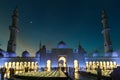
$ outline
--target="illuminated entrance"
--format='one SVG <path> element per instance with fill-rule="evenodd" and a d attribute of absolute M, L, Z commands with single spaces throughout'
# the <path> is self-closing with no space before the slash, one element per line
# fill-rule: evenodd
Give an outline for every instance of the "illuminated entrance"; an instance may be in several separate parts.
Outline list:
<path fill-rule="evenodd" d="M 58 59 L 58 66 L 59 70 L 65 71 L 66 73 L 66 68 L 67 66 L 66 61 L 67 63 L 65 56 L 60 56 Z"/>

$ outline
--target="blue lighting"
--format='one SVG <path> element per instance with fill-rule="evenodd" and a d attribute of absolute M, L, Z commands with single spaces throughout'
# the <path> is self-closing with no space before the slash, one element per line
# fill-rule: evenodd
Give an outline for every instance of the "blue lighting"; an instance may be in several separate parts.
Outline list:
<path fill-rule="evenodd" d="M 22 54 L 22 57 L 30 57 L 30 55 L 28 51 L 24 51 Z"/>
<path fill-rule="evenodd" d="M 66 44 L 64 43 L 66 42 L 60 41 L 58 44 L 58 48 L 67 48 Z"/>
<path fill-rule="evenodd" d="M 66 48 L 66 45 L 60 44 L 62 45 L 58 45 L 58 48 Z"/>
<path fill-rule="evenodd" d="M 1 56 L 6 57 L 8 57 L 8 53 L 5 51 L 1 49 L 0 48 L 0 52 Z"/>
<path fill-rule="evenodd" d="M 16 57 L 16 53 L 14 52 L 9 52 L 8 55 L 9 53 L 9 57 Z"/>
<path fill-rule="evenodd" d="M 40 52 L 36 52 L 36 58 L 40 58 Z"/>
<path fill-rule="evenodd" d="M 118 57 L 118 53 L 117 52 L 113 52 L 112 55 L 112 57 Z"/>

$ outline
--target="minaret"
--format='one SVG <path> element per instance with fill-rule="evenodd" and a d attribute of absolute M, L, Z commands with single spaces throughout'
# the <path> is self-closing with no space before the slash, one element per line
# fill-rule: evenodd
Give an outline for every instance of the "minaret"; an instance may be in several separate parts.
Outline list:
<path fill-rule="evenodd" d="M 107 16 L 105 10 L 103 10 L 102 13 L 102 17 L 103 31 L 102 32 L 104 36 L 104 52 L 107 53 L 112 52 L 113 51 L 112 44 L 110 38 L 110 32 L 109 34 L 110 29 L 108 25 Z"/>
<path fill-rule="evenodd" d="M 16 37 L 18 30 L 19 32 L 17 24 L 18 22 L 18 9 L 17 6 L 13 12 L 12 19 L 12 23 L 9 27 L 10 33 L 10 37 L 8 42 L 7 51 L 8 52 L 16 52 Z"/>

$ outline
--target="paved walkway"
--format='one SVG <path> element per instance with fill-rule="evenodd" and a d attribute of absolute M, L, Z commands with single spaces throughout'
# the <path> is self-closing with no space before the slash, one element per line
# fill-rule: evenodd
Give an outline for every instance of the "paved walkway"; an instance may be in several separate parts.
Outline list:
<path fill-rule="evenodd" d="M 70 77 L 74 80 L 97 80 L 95 77 L 89 76 L 86 75 L 86 76 L 81 75 L 77 73 L 75 73 L 75 76 L 72 76 Z M 63 72 L 60 72 L 59 75 L 61 77 L 66 77 Z M 51 72 L 48 73 L 52 74 L 50 73 L 54 74 L 52 73 L 58 73 L 56 71 L 54 72 L 49 73 Z M 1 78 L 1 73 L 0 75 L 0 80 Z M 75 77 L 76 79 L 73 78 Z M 6 80 L 8 79 L 3 79 Z M 47 76 L 47 75 L 46 74 L 46 76 Z"/>
<path fill-rule="evenodd" d="M 29 76 L 42 77 L 68 77 L 61 71 L 44 71 L 40 72 L 31 72 L 16 74 L 19 76 Z"/>

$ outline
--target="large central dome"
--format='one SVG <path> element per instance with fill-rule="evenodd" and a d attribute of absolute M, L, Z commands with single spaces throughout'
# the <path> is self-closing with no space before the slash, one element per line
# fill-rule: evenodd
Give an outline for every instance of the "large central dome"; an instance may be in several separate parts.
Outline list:
<path fill-rule="evenodd" d="M 58 44 L 58 48 L 66 48 L 66 43 L 64 41 L 60 41 Z"/>

